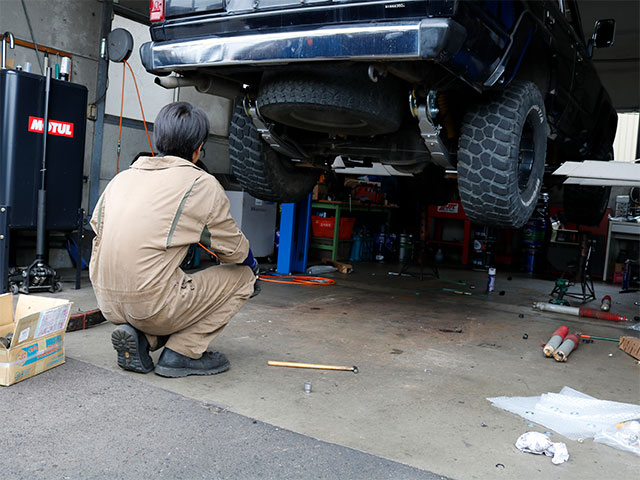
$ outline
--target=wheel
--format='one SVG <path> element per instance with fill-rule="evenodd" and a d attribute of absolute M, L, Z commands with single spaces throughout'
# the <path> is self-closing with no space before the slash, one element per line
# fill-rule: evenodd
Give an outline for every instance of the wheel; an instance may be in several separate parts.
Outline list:
<path fill-rule="evenodd" d="M 542 183 L 546 153 L 547 122 L 543 98 L 534 83 L 518 81 L 513 83 L 505 90 L 489 97 L 486 101 L 472 108 L 464 117 L 458 149 L 458 185 L 460 196 L 466 215 L 472 222 L 510 228 L 518 228 L 525 224 L 535 208 Z"/>
<path fill-rule="evenodd" d="M 235 107 L 230 126 L 229 141 L 229 152 L 231 172 L 243 189 L 253 196 L 263 200 L 287 203 L 293 203 L 303 200 L 311 191 L 317 182 L 320 173 L 319 169 L 307 168 L 297 168 L 292 165 L 291 161 L 273 150 L 264 142 L 249 116 L 244 109 L 241 101 Z"/>
<path fill-rule="evenodd" d="M 63 288 L 61 282 L 55 282 L 53 286 L 49 288 L 49 290 L 51 293 L 55 293 L 61 291 Z"/>
<path fill-rule="evenodd" d="M 564 213 L 565 219 L 569 222 L 585 226 L 598 226 L 603 218 L 607 208 L 611 191 L 611 187 L 598 186 L 564 185 L 562 190 Z M 595 154 L 595 158 L 605 161 L 613 160 L 613 148 L 609 146 L 600 150 L 605 150 L 600 154 Z"/>
<path fill-rule="evenodd" d="M 9 286 L 10 293 L 14 295 L 17 295 L 19 292 L 19 286 L 15 283 L 11 283 Z"/>
<path fill-rule="evenodd" d="M 398 80 L 393 76 L 377 77 L 376 83 L 370 80 L 366 66 L 345 69 L 325 68 L 292 72 L 278 72 L 266 74 L 262 80 L 257 101 L 260 111 L 264 116 L 282 124 L 305 130 L 332 134 L 353 135 L 378 135 L 397 131 L 400 127 L 406 107 L 405 91 Z"/>

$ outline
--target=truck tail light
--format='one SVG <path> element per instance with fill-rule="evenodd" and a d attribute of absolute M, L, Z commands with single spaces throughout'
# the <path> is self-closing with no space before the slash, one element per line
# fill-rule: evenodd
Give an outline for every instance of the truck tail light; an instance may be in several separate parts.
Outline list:
<path fill-rule="evenodd" d="M 150 22 L 159 22 L 165 20 L 165 0 L 150 0 Z"/>

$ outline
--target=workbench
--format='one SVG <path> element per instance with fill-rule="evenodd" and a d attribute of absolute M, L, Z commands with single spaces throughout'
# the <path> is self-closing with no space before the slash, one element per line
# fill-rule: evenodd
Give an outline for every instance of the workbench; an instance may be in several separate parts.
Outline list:
<path fill-rule="evenodd" d="M 362 212 L 380 214 L 385 215 L 385 223 L 387 227 L 387 232 L 389 226 L 393 209 L 398 207 L 394 205 L 374 205 L 365 203 L 355 202 L 327 201 L 322 200 L 312 203 L 312 209 L 317 209 L 333 211 L 335 215 L 333 237 L 331 243 L 327 244 L 319 243 L 316 241 L 318 237 L 312 237 L 310 248 L 314 248 L 323 250 L 327 250 L 331 252 L 331 260 L 336 261 L 339 248 L 340 242 L 348 242 L 352 240 L 339 240 L 340 228 L 340 220 L 343 212 Z"/>

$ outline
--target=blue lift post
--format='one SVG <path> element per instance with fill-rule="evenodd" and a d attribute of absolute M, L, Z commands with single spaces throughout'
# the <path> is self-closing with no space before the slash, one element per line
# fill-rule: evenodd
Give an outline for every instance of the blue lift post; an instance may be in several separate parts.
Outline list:
<path fill-rule="evenodd" d="M 308 249 L 310 233 L 311 199 L 311 195 L 309 195 L 306 200 L 296 203 L 285 203 L 281 205 L 280 237 L 279 241 L 277 265 L 276 272 L 282 274 L 290 274 L 296 272 L 305 272 L 307 263 Z"/>

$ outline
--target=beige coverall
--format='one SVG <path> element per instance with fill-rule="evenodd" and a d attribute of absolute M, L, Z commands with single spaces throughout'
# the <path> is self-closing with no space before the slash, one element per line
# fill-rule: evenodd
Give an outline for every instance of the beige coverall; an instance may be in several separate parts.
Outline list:
<path fill-rule="evenodd" d="M 116 324 L 128 323 L 146 334 L 152 350 L 162 347 L 163 337 L 170 334 L 165 346 L 190 358 L 199 358 L 252 293 L 255 277 L 250 267 L 236 265 L 248 256 L 249 242 L 230 215 L 228 198 L 218 181 L 192 163 L 178 157 L 161 157 L 141 157 L 127 170 L 120 173 L 110 182 L 99 200 L 90 223 L 95 233 L 90 264 L 90 277 L 99 305 L 106 319 Z M 179 268 L 190 244 L 202 243 L 216 253 L 223 265 L 208 268 L 188 275 Z"/>

